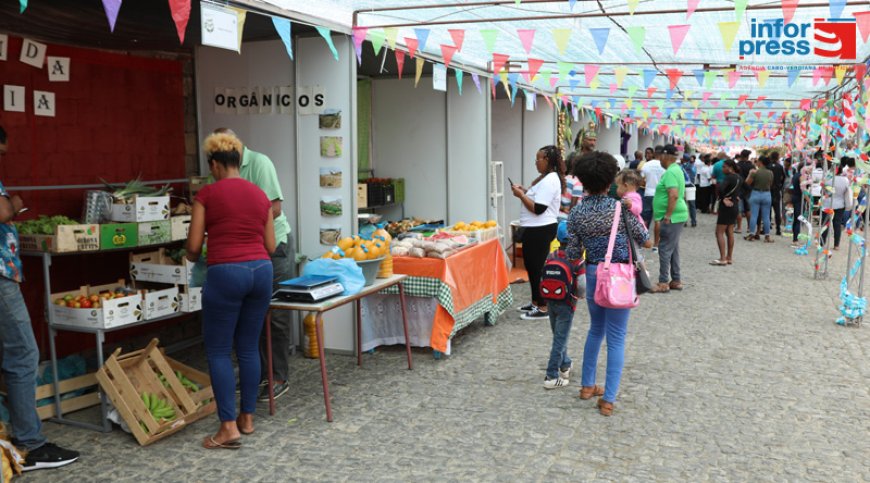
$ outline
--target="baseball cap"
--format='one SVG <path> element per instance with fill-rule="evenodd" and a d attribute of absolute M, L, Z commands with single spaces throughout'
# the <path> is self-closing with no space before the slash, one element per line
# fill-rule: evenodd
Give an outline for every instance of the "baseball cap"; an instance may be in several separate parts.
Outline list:
<path fill-rule="evenodd" d="M 667 144 L 669 145 L 665 145 L 662 149 L 662 153 L 665 154 L 669 155 L 676 156 L 678 152 L 676 147 L 671 144 Z"/>

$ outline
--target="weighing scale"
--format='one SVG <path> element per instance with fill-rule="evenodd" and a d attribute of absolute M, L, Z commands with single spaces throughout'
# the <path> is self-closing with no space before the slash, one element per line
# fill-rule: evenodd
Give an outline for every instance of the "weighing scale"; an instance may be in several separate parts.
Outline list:
<path fill-rule="evenodd" d="M 342 294 L 344 290 L 343 286 L 337 281 L 337 277 L 317 275 L 306 275 L 301 277 L 280 282 L 281 287 L 273 293 L 273 298 L 283 301 L 290 302 L 316 303 L 329 298 Z"/>

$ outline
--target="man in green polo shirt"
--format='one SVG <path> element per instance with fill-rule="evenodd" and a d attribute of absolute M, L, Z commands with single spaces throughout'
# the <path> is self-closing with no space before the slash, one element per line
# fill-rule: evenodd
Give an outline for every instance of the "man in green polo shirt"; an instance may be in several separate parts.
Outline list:
<path fill-rule="evenodd" d="M 660 158 L 662 166 L 665 170 L 656 188 L 653 201 L 653 219 L 660 224 L 659 256 L 660 260 L 659 284 L 652 292 L 662 293 L 683 288 L 680 279 L 679 240 L 684 223 L 688 220 L 688 209 L 685 199 L 685 176 L 680 166 L 676 162 L 677 148 L 670 144 L 664 147 Z"/>
<path fill-rule="evenodd" d="M 277 289 L 278 282 L 294 278 L 296 273 L 295 249 L 289 223 L 282 209 L 283 195 L 274 165 L 267 155 L 250 150 L 245 144 L 240 169 L 241 177 L 253 183 L 262 189 L 272 203 L 272 208 L 277 246 L 271 257 L 273 268 L 273 288 Z M 271 316 L 272 359 L 275 399 L 289 392 L 288 384 L 290 351 L 293 340 L 293 321 L 291 311 L 276 311 Z M 261 390 L 257 400 L 268 401 L 268 390 L 266 381 L 268 376 L 268 362 L 266 355 L 264 330 L 261 340 Z M 236 134 L 228 128 L 218 128 L 214 133 Z"/>

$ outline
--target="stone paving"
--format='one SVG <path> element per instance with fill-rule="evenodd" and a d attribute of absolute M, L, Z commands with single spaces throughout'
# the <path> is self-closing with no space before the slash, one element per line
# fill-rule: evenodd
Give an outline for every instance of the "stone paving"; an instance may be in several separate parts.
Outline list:
<path fill-rule="evenodd" d="M 794 256 L 785 237 L 772 244 L 738 241 L 733 267 L 711 267 L 707 262 L 716 257 L 712 216 L 701 216 L 700 226 L 682 234 L 684 292 L 646 296 L 631 316 L 625 370 L 614 416 L 606 419 L 597 413 L 594 402 L 576 399 L 579 371 L 570 388 L 545 391 L 542 384 L 551 336 L 547 322 L 522 322 L 515 312 L 506 314 L 494 328 L 475 323 L 455 339 L 451 357 L 436 361 L 429 350 L 414 349 L 414 371 L 406 371 L 402 348 L 385 348 L 365 357 L 362 369 L 351 356 L 328 356 L 335 423 L 326 423 L 317 361 L 294 358 L 291 393 L 278 401 L 278 413 L 270 418 L 265 405 L 258 406 L 257 434 L 244 438 L 244 447 L 237 452 L 201 449 L 200 440 L 217 427 L 212 417 L 152 446 L 140 448 L 132 437 L 118 430 L 104 434 L 48 423 L 45 430 L 52 441 L 81 450 L 81 461 L 63 469 L 26 474 L 27 481 L 367 481 L 870 481 L 870 370 L 867 366 L 870 325 L 856 329 L 835 326 L 838 282 L 845 269 L 845 251 L 834 256 L 829 280 L 813 281 L 810 258 Z M 569 348 L 579 367 L 588 319 L 585 307 L 579 307 Z M 527 299 L 527 285 L 515 285 L 516 306 Z M 204 366 L 201 351 L 186 354 L 191 364 Z M 602 350 L 599 374 L 602 383 L 606 351 Z M 75 416 L 94 419 L 93 409 Z"/>

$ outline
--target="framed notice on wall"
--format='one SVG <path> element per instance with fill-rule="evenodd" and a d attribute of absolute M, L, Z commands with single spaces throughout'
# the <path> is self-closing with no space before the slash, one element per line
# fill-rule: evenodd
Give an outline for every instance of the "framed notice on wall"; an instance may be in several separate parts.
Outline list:
<path fill-rule="evenodd" d="M 234 51 L 238 51 L 239 47 L 239 34 L 238 15 L 234 10 L 203 2 L 201 4 L 201 28 L 202 44 Z"/>

